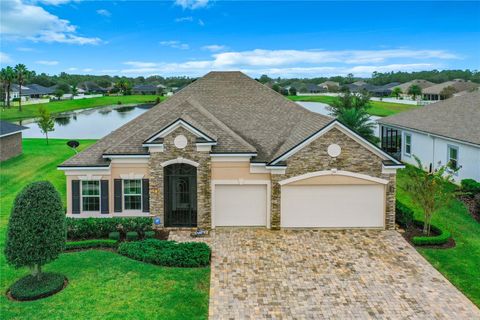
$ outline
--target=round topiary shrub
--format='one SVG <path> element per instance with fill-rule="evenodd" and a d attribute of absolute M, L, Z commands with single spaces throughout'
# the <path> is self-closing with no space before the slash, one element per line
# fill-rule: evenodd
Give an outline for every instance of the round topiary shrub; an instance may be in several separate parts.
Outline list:
<path fill-rule="evenodd" d="M 16 197 L 8 224 L 5 254 L 8 264 L 16 268 L 24 267 L 28 267 L 32 270 L 32 274 L 40 281 L 41 269 L 43 265 L 56 259 L 64 249 L 66 236 L 65 221 L 61 200 L 59 194 L 51 183 L 46 181 L 32 183 L 25 187 Z"/>
<path fill-rule="evenodd" d="M 11 297 L 17 300 L 23 301 L 34 300 L 50 296 L 62 290 L 66 282 L 66 279 L 64 275 L 56 273 L 42 273 L 38 276 L 29 275 L 22 278 L 13 284 L 10 288 L 10 293 Z"/>

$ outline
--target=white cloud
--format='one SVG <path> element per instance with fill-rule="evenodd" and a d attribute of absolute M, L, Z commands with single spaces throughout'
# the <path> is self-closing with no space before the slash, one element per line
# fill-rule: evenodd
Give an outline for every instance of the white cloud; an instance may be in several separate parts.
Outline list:
<path fill-rule="evenodd" d="M 39 61 L 35 61 L 35 63 L 43 65 L 51 66 L 58 65 L 59 63 L 58 61 L 54 60 L 37 60 Z"/>
<path fill-rule="evenodd" d="M 95 69 L 89 68 L 85 68 L 80 71 L 87 72 L 91 72 Z"/>
<path fill-rule="evenodd" d="M 198 23 L 200 26 L 204 26 L 205 24 L 203 20 L 201 18 L 200 20 L 199 18 Z"/>
<path fill-rule="evenodd" d="M 200 8 L 205 7 L 208 5 L 209 0 L 175 0 L 175 5 L 181 6 L 184 9 L 190 9 L 192 10 Z"/>
<path fill-rule="evenodd" d="M 162 41 L 159 43 L 163 46 L 167 46 L 173 48 L 180 49 L 184 50 L 189 49 L 189 45 L 185 43 L 181 43 L 180 41 Z"/>
<path fill-rule="evenodd" d="M 126 63 L 130 68 L 121 70 L 122 73 L 140 75 L 163 74 L 180 75 L 184 74 L 191 75 L 201 75 L 212 70 L 240 70 L 254 76 L 265 74 L 286 77 L 319 76 L 344 75 L 352 73 L 358 76 L 370 76 L 372 72 L 409 71 L 427 70 L 442 67 L 442 60 L 455 59 L 459 57 L 453 53 L 442 50 L 412 50 L 398 49 L 373 51 L 363 50 L 349 50 L 337 51 L 315 50 L 271 50 L 255 49 L 257 50 L 233 52 L 234 51 L 214 53 L 211 59 L 201 60 L 193 60 L 173 63 L 161 62 L 142 62 L 138 61 Z M 203 46 L 204 50 L 220 49 L 220 45 Z M 403 61 L 399 64 L 397 60 Z"/>
<path fill-rule="evenodd" d="M 107 11 L 109 10 L 103 9 L 99 9 L 95 11 L 97 12 L 96 13 L 103 16 L 108 17 L 112 16 L 111 15 L 111 12 Z"/>
<path fill-rule="evenodd" d="M 175 22 L 191 22 L 193 21 L 193 17 L 191 16 L 188 16 L 184 17 L 180 17 L 175 19 Z"/>
<path fill-rule="evenodd" d="M 78 2 L 81 0 L 39 0 L 35 2 L 39 2 L 48 5 L 52 5 L 56 6 L 64 4 L 71 2 Z"/>
<path fill-rule="evenodd" d="M 13 62 L 13 59 L 7 54 L 3 52 L 0 52 L 0 63 L 1 65 Z"/>
<path fill-rule="evenodd" d="M 76 26 L 72 25 L 68 20 L 62 19 L 48 12 L 42 7 L 31 4 L 24 3 L 20 0 L 13 0 L 11 1 L 0 1 L 0 7 L 2 14 L 2 19 L 0 19 L 0 33 L 8 38 L 19 39 L 25 39 L 37 42 L 55 42 L 77 44 L 97 44 L 101 42 L 100 38 L 94 37 L 87 37 L 79 36 L 76 31 Z"/>
<path fill-rule="evenodd" d="M 32 48 L 26 47 L 20 47 L 16 49 L 17 51 L 26 52 L 31 52 L 36 51 Z"/>
<path fill-rule="evenodd" d="M 79 69 L 76 67 L 70 67 L 66 70 L 69 71 L 76 71 Z"/>
<path fill-rule="evenodd" d="M 201 48 L 203 50 L 205 50 L 213 52 L 223 51 L 228 49 L 228 47 L 224 45 L 221 45 L 213 44 L 211 45 L 206 45 Z"/>

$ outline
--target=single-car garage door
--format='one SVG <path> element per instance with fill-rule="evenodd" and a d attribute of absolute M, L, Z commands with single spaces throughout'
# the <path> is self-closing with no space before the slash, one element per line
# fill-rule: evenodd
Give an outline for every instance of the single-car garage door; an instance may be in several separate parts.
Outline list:
<path fill-rule="evenodd" d="M 266 226 L 267 216 L 267 185 L 215 185 L 214 196 L 214 218 L 215 226 Z"/>
<path fill-rule="evenodd" d="M 384 227 L 384 217 L 385 189 L 384 185 L 379 184 L 341 185 L 329 184 L 331 185 L 288 185 L 282 186 L 281 195 L 281 227 L 307 227 L 330 228 L 355 228 Z"/>

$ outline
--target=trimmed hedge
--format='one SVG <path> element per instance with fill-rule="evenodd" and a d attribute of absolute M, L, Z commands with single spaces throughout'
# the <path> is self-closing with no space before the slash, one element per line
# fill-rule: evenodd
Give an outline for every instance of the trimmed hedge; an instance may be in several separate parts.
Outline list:
<path fill-rule="evenodd" d="M 178 243 L 174 241 L 170 241 L 153 239 L 145 239 L 147 240 L 132 242 L 125 242 L 120 244 L 118 252 L 123 255 L 136 260 L 163 266 L 174 267 L 201 267 L 208 266 L 210 262 L 211 250 L 209 246 L 202 242 L 192 242 Z"/>
<path fill-rule="evenodd" d="M 66 250 L 82 249 L 101 248 L 116 248 L 118 245 L 118 241 L 109 239 L 93 239 L 91 240 L 75 241 L 67 242 L 66 245 Z"/>
<path fill-rule="evenodd" d="M 144 237 L 145 239 L 154 238 L 155 236 L 155 231 L 147 231 L 144 233 Z"/>
<path fill-rule="evenodd" d="M 451 235 L 449 231 L 445 230 L 443 230 L 433 225 L 431 225 L 431 231 L 438 234 L 437 236 L 416 236 L 411 239 L 412 243 L 417 246 L 434 245 L 442 245 L 448 242 L 451 237 Z M 415 220 L 414 219 L 414 224 L 419 227 L 423 227 L 424 223 L 423 221 Z"/>
<path fill-rule="evenodd" d="M 148 217 L 120 218 L 115 217 L 117 218 L 66 218 L 67 232 L 67 238 L 73 240 L 108 238 L 110 232 L 119 232 L 124 235 L 128 232 L 135 231 L 142 235 L 146 231 L 152 230 L 152 219 Z"/>
<path fill-rule="evenodd" d="M 20 279 L 16 282 L 10 287 L 10 294 L 14 299 L 23 301 L 34 300 L 49 296 L 54 294 L 62 290 L 64 283 L 66 279 L 64 275 L 56 273 L 40 273 L 40 280 L 35 276 L 29 275 L 24 277 Z"/>
<path fill-rule="evenodd" d="M 395 219 L 396 223 L 403 227 L 403 228 L 407 228 L 411 226 L 413 222 L 414 218 L 414 213 L 412 209 L 403 203 L 398 200 L 396 200 L 396 214 Z"/>
<path fill-rule="evenodd" d="M 480 183 L 473 179 L 465 179 L 461 180 L 461 190 L 472 195 L 473 196 L 480 193 Z"/>
<path fill-rule="evenodd" d="M 134 241 L 138 240 L 139 236 L 137 232 L 133 231 L 129 232 L 127 232 L 126 236 L 126 240 L 129 241 Z"/>
<path fill-rule="evenodd" d="M 117 231 L 113 232 L 110 232 L 108 237 L 110 238 L 108 239 L 119 241 L 120 239 L 120 233 Z"/>

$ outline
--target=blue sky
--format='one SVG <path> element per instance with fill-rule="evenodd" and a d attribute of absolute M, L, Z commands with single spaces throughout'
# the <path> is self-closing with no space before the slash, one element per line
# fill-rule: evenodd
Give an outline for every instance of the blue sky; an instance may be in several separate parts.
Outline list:
<path fill-rule="evenodd" d="M 94 1 L 70 0 L 2 0 L 0 25 L 1 41 L 0 53 L 1 65 L 24 63 L 31 69 L 52 74 L 63 72 L 85 74 L 104 74 L 133 76 L 158 74 L 166 76 L 177 75 L 199 76 L 211 70 L 241 70 L 254 77 L 264 73 L 277 77 L 308 77 L 353 74 L 357 76 L 369 76 L 372 72 L 429 70 L 434 69 L 480 69 L 480 2 L 395 2 L 391 1 L 375 2 L 304 2 L 179 0 L 175 1 Z"/>

